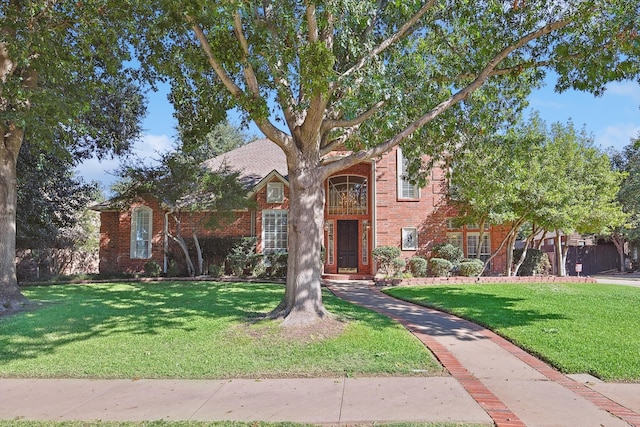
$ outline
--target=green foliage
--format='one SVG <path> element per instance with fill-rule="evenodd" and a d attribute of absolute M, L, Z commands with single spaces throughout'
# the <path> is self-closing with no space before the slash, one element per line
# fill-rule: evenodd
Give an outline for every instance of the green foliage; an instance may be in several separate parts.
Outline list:
<path fill-rule="evenodd" d="M 401 252 L 398 247 L 390 246 L 380 246 L 372 249 L 372 256 L 377 265 L 379 270 L 386 276 L 391 276 L 395 274 L 394 260 L 400 256 Z"/>
<path fill-rule="evenodd" d="M 414 277 L 427 277 L 428 263 L 425 258 L 416 256 L 417 257 L 412 257 L 409 261 L 409 269 L 411 273 Z"/>
<path fill-rule="evenodd" d="M 392 276 L 395 277 L 401 277 L 406 267 L 407 263 L 404 259 L 398 257 L 393 259 L 391 264 L 392 272 Z"/>
<path fill-rule="evenodd" d="M 158 277 L 162 274 L 162 269 L 160 265 L 155 261 L 150 261 L 145 263 L 143 267 L 144 269 L 145 276 L 150 277 Z"/>
<path fill-rule="evenodd" d="M 256 253 L 256 247 L 257 241 L 255 237 L 246 237 L 242 239 L 231 248 L 226 258 L 226 265 L 231 271 L 233 275 L 241 277 L 252 272 L 256 265 L 260 262 L 262 255 Z"/>
<path fill-rule="evenodd" d="M 628 241 L 637 246 L 640 245 L 640 138 L 625 146 L 621 151 L 612 153 L 611 159 L 614 169 L 625 174 L 619 191 L 617 195 L 617 199 L 626 215 L 626 221 L 614 231 Z"/>
<path fill-rule="evenodd" d="M 464 254 L 461 248 L 455 245 L 448 243 L 441 243 L 433 245 L 432 252 L 433 257 L 447 260 L 451 262 L 453 268 L 457 268 L 458 264 L 463 260 Z"/>
<path fill-rule="evenodd" d="M 459 275 L 467 277 L 474 277 L 478 276 L 483 272 L 484 268 L 484 264 L 481 260 L 477 259 L 470 259 L 468 260 L 464 260 L 459 263 L 458 267 Z"/>
<path fill-rule="evenodd" d="M 209 275 L 210 275 L 215 278 L 219 278 L 223 276 L 224 274 L 224 266 L 217 264 L 211 264 L 209 267 Z"/>
<path fill-rule="evenodd" d="M 520 276 L 547 275 L 551 270 L 551 265 L 547 254 L 539 249 L 529 248 L 526 255 L 523 263 L 520 267 L 517 274 Z M 523 249 L 514 249 L 514 260 L 517 262 L 522 255 Z"/>
<path fill-rule="evenodd" d="M 640 378 L 640 340 L 630 340 L 637 332 L 637 320 L 640 316 L 640 293 L 637 288 L 602 284 L 525 283 L 509 284 L 484 284 L 453 286 L 405 287 L 389 288 L 384 291 L 400 298 L 456 314 L 485 326 L 533 354 L 538 355 L 565 373 L 589 373 L 607 381 L 619 381 L 638 382 Z"/>
<path fill-rule="evenodd" d="M 434 257 L 429 259 L 428 263 L 431 274 L 437 277 L 448 277 L 453 269 L 453 264 L 449 260 L 441 258 Z"/>
<path fill-rule="evenodd" d="M 288 252 L 272 252 L 264 255 L 264 263 L 267 267 L 266 273 L 267 277 L 276 278 L 282 278 L 286 277 L 288 265 Z"/>

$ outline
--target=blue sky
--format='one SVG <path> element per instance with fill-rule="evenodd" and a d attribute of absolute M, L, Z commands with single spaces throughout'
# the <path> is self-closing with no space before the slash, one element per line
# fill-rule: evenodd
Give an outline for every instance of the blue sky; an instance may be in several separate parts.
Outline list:
<path fill-rule="evenodd" d="M 578 129 L 585 126 L 587 132 L 593 134 L 596 144 L 604 148 L 612 147 L 619 150 L 629 143 L 631 138 L 637 138 L 640 133 L 640 84 L 633 82 L 611 83 L 603 96 L 597 98 L 588 93 L 568 91 L 561 94 L 555 93 L 551 84 L 533 92 L 530 97 L 530 109 L 538 111 L 548 125 L 555 122 L 566 123 L 570 118 Z M 145 133 L 141 141 L 136 144 L 134 152 L 149 163 L 159 156 L 157 154 L 173 149 L 175 138 L 175 128 L 176 122 L 172 115 L 173 108 L 167 99 L 166 91 L 149 93 L 148 112 L 143 125 Z M 104 191 L 108 194 L 108 189 L 115 179 L 111 172 L 117 168 L 119 159 L 98 162 L 94 159 L 84 163 L 78 167 L 78 172 L 86 181 L 95 180 L 101 183 Z M 257 128 L 251 128 L 249 134 L 259 135 Z"/>

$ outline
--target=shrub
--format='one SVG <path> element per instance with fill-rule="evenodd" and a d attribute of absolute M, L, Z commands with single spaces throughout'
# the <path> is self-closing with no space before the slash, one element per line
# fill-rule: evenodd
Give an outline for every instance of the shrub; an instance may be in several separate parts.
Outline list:
<path fill-rule="evenodd" d="M 266 276 L 274 278 L 281 278 L 286 277 L 288 262 L 288 252 L 272 252 L 264 255 L 264 264 L 266 268 Z"/>
<path fill-rule="evenodd" d="M 409 267 L 410 271 L 414 277 L 426 277 L 428 268 L 428 263 L 426 259 L 421 257 L 412 257 L 409 261 Z"/>
<path fill-rule="evenodd" d="M 447 260 L 452 263 L 452 268 L 457 268 L 458 264 L 463 260 L 464 254 L 461 248 L 457 246 L 450 243 L 440 243 L 433 246 L 432 251 L 433 258 L 438 258 Z"/>
<path fill-rule="evenodd" d="M 399 257 L 401 252 L 398 247 L 390 246 L 380 246 L 373 249 L 372 256 L 378 267 L 381 272 L 387 276 L 392 275 L 395 269 L 393 263 L 395 259 Z"/>
<path fill-rule="evenodd" d="M 429 265 L 429 269 L 434 276 L 440 277 L 444 277 L 449 276 L 453 266 L 452 262 L 446 259 L 440 258 L 434 258 L 436 257 L 430 259 L 428 263 Z"/>
<path fill-rule="evenodd" d="M 161 275 L 162 269 L 160 265 L 155 261 L 150 261 L 145 263 L 143 267 L 144 269 L 145 276 L 150 277 L 158 277 Z"/>
<path fill-rule="evenodd" d="M 392 261 L 392 269 L 393 277 L 401 277 L 407 264 L 405 260 L 401 258 L 397 257 L 399 258 L 394 258 Z"/>
<path fill-rule="evenodd" d="M 257 241 L 255 237 L 247 237 L 241 239 L 237 244 L 232 247 L 226 259 L 228 265 L 233 275 L 238 276 L 243 276 L 247 272 L 251 272 L 255 266 L 261 259 L 261 255 L 256 254 L 256 245 Z"/>
<path fill-rule="evenodd" d="M 216 264 L 213 264 L 209 266 L 209 274 L 212 276 L 217 278 L 222 276 L 224 273 L 224 267 L 220 265 Z"/>
<path fill-rule="evenodd" d="M 474 277 L 478 276 L 483 272 L 484 268 L 484 263 L 479 259 L 467 259 L 469 260 L 464 260 L 459 264 L 458 268 L 460 275 L 468 277 Z"/>

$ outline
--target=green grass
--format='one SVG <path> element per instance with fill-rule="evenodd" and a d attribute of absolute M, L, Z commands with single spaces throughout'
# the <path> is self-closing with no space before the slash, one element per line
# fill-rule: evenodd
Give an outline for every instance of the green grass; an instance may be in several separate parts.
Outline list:
<path fill-rule="evenodd" d="M 487 327 L 527 350 L 543 358 L 565 373 L 588 373 L 609 381 L 640 382 L 640 288 L 597 284 L 509 284 L 418 287 L 402 287 L 385 290 L 392 296 L 443 310 L 474 321 Z"/>
<path fill-rule="evenodd" d="M 328 293 L 324 294 L 325 305 L 332 312 L 350 321 L 341 335 L 327 339 L 314 331 L 303 340 L 288 337 L 274 321 L 251 322 L 258 314 L 270 312 L 280 301 L 285 289 L 280 285 L 202 282 L 160 282 L 156 283 L 120 283 L 31 287 L 24 289 L 25 296 L 42 305 L 38 309 L 0 319 L 0 377 L 113 378 L 250 378 L 364 375 L 412 375 L 416 369 L 439 375 L 441 368 L 421 343 L 397 324 L 382 316 L 339 300 Z"/>

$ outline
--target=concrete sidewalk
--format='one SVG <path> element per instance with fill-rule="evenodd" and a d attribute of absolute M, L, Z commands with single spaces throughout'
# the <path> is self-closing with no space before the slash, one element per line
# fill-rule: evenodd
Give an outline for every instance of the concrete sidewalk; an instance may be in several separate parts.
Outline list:
<path fill-rule="evenodd" d="M 332 282 L 328 287 L 338 296 L 396 319 L 427 345 L 452 375 L 445 377 L 326 378 L 251 380 L 92 380 L 70 379 L 0 379 L 0 419 L 137 421 L 144 420 L 257 421 L 287 421 L 331 425 L 357 425 L 399 421 L 426 422 L 451 421 L 510 427 L 520 426 L 539 427 L 617 427 L 640 426 L 640 384 L 609 384 L 585 375 L 567 377 L 482 327 L 444 313 L 396 300 L 383 294 L 366 282 Z"/>
<path fill-rule="evenodd" d="M 454 316 L 394 299 L 365 284 L 358 286 L 337 283 L 330 286 L 338 296 L 396 319 L 421 339 L 475 400 L 484 408 L 498 426 L 561 426 L 599 427 L 606 426 L 640 426 L 640 384 L 607 384 L 589 376 L 567 377 L 487 329 Z"/>

